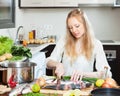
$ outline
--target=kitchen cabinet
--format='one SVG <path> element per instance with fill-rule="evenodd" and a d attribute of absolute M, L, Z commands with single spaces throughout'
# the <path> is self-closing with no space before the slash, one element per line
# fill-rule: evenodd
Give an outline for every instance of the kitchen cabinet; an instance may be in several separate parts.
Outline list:
<path fill-rule="evenodd" d="M 54 6 L 57 7 L 78 7 L 78 0 L 54 0 Z"/>
<path fill-rule="evenodd" d="M 78 0 L 78 6 L 81 7 L 113 7 L 114 5 L 114 0 Z"/>
<path fill-rule="evenodd" d="M 59 7 L 57 8 L 66 7 L 78 7 L 79 4 L 84 4 L 82 5 L 86 4 L 91 5 L 89 6 L 96 4 L 105 4 L 111 6 L 115 5 L 114 4 L 114 0 L 19 0 L 19 7 L 22 8 L 47 8 L 52 7 L 50 8 L 54 7 L 52 8 L 56 7 L 55 8 Z"/>
<path fill-rule="evenodd" d="M 114 0 L 78 0 L 78 4 L 114 4 Z"/>
<path fill-rule="evenodd" d="M 22 8 L 37 8 L 42 7 L 40 8 L 44 7 L 42 8 L 53 7 L 78 7 L 78 0 L 70 0 L 72 1 L 68 0 L 19 0 L 19 7 Z"/>
<path fill-rule="evenodd" d="M 22 7 L 53 7 L 54 5 L 54 0 L 19 0 L 19 6 Z"/>

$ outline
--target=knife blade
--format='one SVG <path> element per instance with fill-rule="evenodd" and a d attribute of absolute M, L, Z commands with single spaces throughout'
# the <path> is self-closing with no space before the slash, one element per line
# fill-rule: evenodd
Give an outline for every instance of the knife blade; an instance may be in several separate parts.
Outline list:
<path fill-rule="evenodd" d="M 56 89 L 58 89 L 56 90 L 60 89 L 61 81 L 61 77 L 57 77 Z"/>

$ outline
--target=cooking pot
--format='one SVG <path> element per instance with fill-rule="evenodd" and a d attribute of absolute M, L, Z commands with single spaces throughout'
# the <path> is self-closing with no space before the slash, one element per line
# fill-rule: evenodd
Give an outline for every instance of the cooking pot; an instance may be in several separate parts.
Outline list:
<path fill-rule="evenodd" d="M 99 88 L 97 89 L 93 89 L 95 90 L 91 91 L 91 95 L 94 96 L 120 96 L 120 89 L 118 88 Z"/>
<path fill-rule="evenodd" d="M 34 69 L 36 65 L 36 63 L 32 62 L 7 62 L 9 63 L 5 63 L 1 64 L 2 67 L 11 68 L 12 68 L 12 72 L 11 77 L 12 75 L 14 77 L 14 81 L 20 84 L 21 83 L 25 83 L 30 82 L 34 80 L 34 70 L 36 69 Z"/>

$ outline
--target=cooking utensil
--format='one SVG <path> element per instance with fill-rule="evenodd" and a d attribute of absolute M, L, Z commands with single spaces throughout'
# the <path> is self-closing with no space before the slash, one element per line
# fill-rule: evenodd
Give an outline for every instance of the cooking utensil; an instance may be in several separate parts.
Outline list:
<path fill-rule="evenodd" d="M 95 90 L 91 91 L 91 95 L 94 96 L 120 96 L 120 89 L 116 88 L 99 88 L 97 89 L 93 89 Z"/>
<path fill-rule="evenodd" d="M 30 62 L 7 62 L 9 63 L 4 63 L 0 65 L 3 67 L 8 68 L 12 68 L 12 75 L 14 75 L 14 81 L 18 83 L 23 83 L 30 82 L 34 80 L 34 69 L 35 71 L 34 67 L 36 66 L 36 63 Z"/>

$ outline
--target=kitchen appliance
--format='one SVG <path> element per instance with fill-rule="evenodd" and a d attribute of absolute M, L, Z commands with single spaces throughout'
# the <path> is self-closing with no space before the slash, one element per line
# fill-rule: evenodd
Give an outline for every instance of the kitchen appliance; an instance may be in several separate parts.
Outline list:
<path fill-rule="evenodd" d="M 36 66 L 36 63 L 30 62 L 21 62 L 17 61 L 19 62 L 10 62 L 1 64 L 2 67 L 11 68 L 12 69 L 12 73 L 11 76 L 14 76 L 14 81 L 20 84 L 20 83 L 24 83 L 33 81 L 34 79 L 34 69 L 35 71 L 34 67 Z"/>
<path fill-rule="evenodd" d="M 101 41 L 103 44 L 104 49 L 106 56 L 108 62 L 111 68 L 112 75 L 113 79 L 115 79 L 117 82 L 119 86 L 120 84 L 120 44 L 115 42 L 116 41 L 110 40 L 101 40 Z"/>
<path fill-rule="evenodd" d="M 116 88 L 99 88 L 97 89 L 93 89 L 95 90 L 91 91 L 91 95 L 94 96 L 120 96 L 120 89 Z"/>

